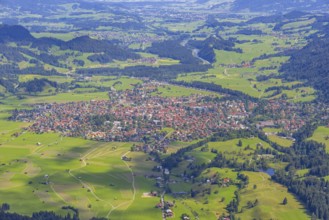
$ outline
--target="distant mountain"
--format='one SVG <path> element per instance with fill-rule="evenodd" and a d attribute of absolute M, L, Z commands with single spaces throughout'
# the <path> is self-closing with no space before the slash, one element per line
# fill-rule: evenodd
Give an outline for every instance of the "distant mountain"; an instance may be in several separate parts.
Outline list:
<path fill-rule="evenodd" d="M 292 11 L 286 14 L 276 14 L 268 16 L 264 16 L 256 17 L 251 19 L 247 22 L 248 24 L 267 23 L 280 23 L 284 21 L 285 20 L 292 20 L 301 18 L 305 16 L 310 15 L 309 13 L 298 11 Z"/>
<path fill-rule="evenodd" d="M 328 11 L 329 7 L 329 1 L 327 0 L 251 0 L 236 0 L 233 4 L 231 9 L 234 11 L 244 11 L 242 10 L 253 12 L 284 12 L 296 10 L 300 10 L 309 11 L 318 10 L 324 12 Z"/>
<path fill-rule="evenodd" d="M 50 12 L 62 9 L 62 10 L 66 10 L 65 9 L 64 7 L 59 7 L 60 4 L 71 3 L 77 2 L 77 0 L 60 0 L 56 1 L 48 0 L 1 0 L 0 2 L 0 6 L 3 8 L 9 8 L 14 10 L 18 10 L 21 12 L 25 11 L 26 12 L 34 13 L 38 14 L 42 14 L 46 15 Z"/>
<path fill-rule="evenodd" d="M 1 0 L 0 5 L 4 8 L 8 8 L 16 10 L 34 13 L 36 14 L 45 15 L 50 14 L 56 11 L 68 10 L 64 6 L 64 4 L 73 4 L 73 7 L 78 7 L 86 9 L 103 10 L 109 10 L 108 5 L 124 7 L 136 7 L 153 5 L 155 7 L 161 7 L 162 5 L 179 3 L 183 6 L 184 4 L 189 5 L 195 3 L 202 7 L 202 6 L 206 5 L 213 9 L 224 8 L 236 12 L 246 11 L 255 12 L 269 12 L 273 13 L 284 12 L 295 10 L 311 11 L 316 10 L 324 12 L 329 10 L 329 0 L 186 0 L 167 0 L 163 1 L 159 0 L 127 0 L 123 1 L 117 0 L 55 0 L 57 1 L 49 0 Z"/>

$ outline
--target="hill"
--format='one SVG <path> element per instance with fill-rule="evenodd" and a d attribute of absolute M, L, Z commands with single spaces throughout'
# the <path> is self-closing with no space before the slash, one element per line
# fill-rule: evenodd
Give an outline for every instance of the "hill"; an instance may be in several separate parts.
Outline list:
<path fill-rule="evenodd" d="M 322 10 L 325 8 L 329 8 L 329 4 L 328 1 L 324 0 L 315 0 L 317 1 L 307 0 L 303 1 L 297 0 L 292 1 L 278 0 L 274 0 L 270 1 L 266 0 L 255 0 L 251 1 L 245 0 L 236 0 L 233 4 L 232 9 L 233 11 L 237 11 L 246 10 L 254 12 L 281 12 L 285 11 L 302 10 L 309 11 L 318 10 Z"/>
<path fill-rule="evenodd" d="M 235 46 L 235 45 L 233 41 L 223 39 L 222 37 L 213 35 L 209 37 L 204 40 L 197 40 L 189 41 L 189 45 L 198 49 L 199 51 L 198 55 L 202 58 L 206 60 L 211 63 L 214 63 L 216 60 L 216 55 L 213 49 L 220 50 L 240 52 L 242 51 L 233 47 Z"/>
<path fill-rule="evenodd" d="M 0 42 L 11 41 L 33 41 L 34 39 L 34 38 L 30 33 L 28 30 L 21 26 L 17 25 L 9 26 L 11 25 L 1 25 L 0 28 Z"/>
<path fill-rule="evenodd" d="M 83 36 L 75 38 L 69 41 L 65 41 L 49 37 L 35 38 L 31 34 L 25 27 L 18 25 L 0 25 L 0 84 L 10 92 L 15 92 L 19 83 L 16 74 L 37 73 L 43 75 L 55 75 L 61 72 L 66 72 L 75 68 L 85 67 L 87 61 L 89 65 L 98 64 L 104 64 L 108 65 L 116 61 L 124 61 L 128 59 L 139 59 L 140 55 L 127 48 L 119 46 L 109 41 L 92 39 L 88 36 Z M 43 89 L 39 87 L 38 91 Z"/>
<path fill-rule="evenodd" d="M 43 54 L 43 56 L 37 56 L 34 51 L 30 49 L 37 48 L 39 50 L 47 53 L 52 47 L 56 46 L 60 48 L 60 50 L 69 50 L 81 52 L 86 53 L 97 53 L 96 57 L 101 55 L 107 57 L 107 63 L 115 59 L 119 60 L 134 59 L 138 59 L 140 56 L 134 53 L 127 49 L 118 46 L 105 40 L 99 40 L 93 39 L 88 36 L 83 36 L 75 38 L 69 41 L 65 41 L 53 38 L 45 37 L 41 38 L 37 38 L 33 37 L 27 29 L 21 26 L 17 25 L 2 25 L 0 28 L 0 41 L 2 48 L 6 48 L 2 52 L 6 58 L 10 61 L 17 61 L 17 57 L 21 57 L 23 53 L 24 54 L 36 58 L 45 62 L 52 65 L 59 66 L 58 61 L 59 57 L 55 57 L 54 55 L 50 54 Z M 31 44 L 31 48 L 29 49 L 23 48 L 19 47 L 21 43 L 27 44 Z M 8 43 L 16 43 L 18 46 L 14 47 L 6 45 Z M 7 54 L 12 54 L 15 53 L 15 56 L 10 56 Z M 48 62 L 45 60 L 55 60 L 52 62 Z M 19 61 L 24 60 L 23 56 Z"/>
<path fill-rule="evenodd" d="M 306 84 L 310 85 L 319 90 L 319 98 L 326 102 L 329 102 L 329 90 L 328 86 L 329 80 L 329 71 L 327 67 L 329 60 L 329 37 L 320 38 L 316 37 L 316 38 L 306 46 L 300 50 L 296 51 L 291 57 L 288 62 L 283 65 L 282 66 L 280 71 L 284 73 L 283 78 L 290 80 L 302 80 L 306 81 Z"/>

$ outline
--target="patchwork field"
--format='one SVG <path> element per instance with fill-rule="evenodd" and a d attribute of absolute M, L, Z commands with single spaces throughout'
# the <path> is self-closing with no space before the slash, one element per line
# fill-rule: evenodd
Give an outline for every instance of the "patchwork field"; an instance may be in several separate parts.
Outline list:
<path fill-rule="evenodd" d="M 173 209 L 174 215 L 173 219 L 180 219 L 181 214 L 186 214 L 201 219 L 217 219 L 221 216 L 228 216 L 226 208 L 232 199 L 236 199 L 236 192 L 239 192 L 240 201 L 237 215 L 235 217 L 238 219 L 279 219 L 290 220 L 297 219 L 310 219 L 309 215 L 295 196 L 287 192 L 287 188 L 270 180 L 270 175 L 260 172 L 241 172 L 249 177 L 249 184 L 240 191 L 236 185 L 239 181 L 237 177 L 238 172 L 227 168 L 208 168 L 196 179 L 195 183 L 183 181 L 178 178 L 171 178 L 174 183 L 170 184 L 171 192 L 178 193 L 178 197 L 169 196 L 165 196 L 166 201 L 175 201 Z M 231 179 L 229 185 L 212 184 L 205 181 L 211 179 L 214 175 L 218 175 L 218 177 Z M 200 192 L 191 199 L 190 194 L 191 190 Z M 287 198 L 288 202 L 286 205 L 281 204 L 284 198 Z M 254 204 L 252 207 L 250 204 Z M 181 193 L 188 192 L 185 194 Z"/>
<path fill-rule="evenodd" d="M 255 150 L 261 148 L 271 148 L 269 144 L 257 138 L 243 138 L 224 141 L 210 142 L 205 145 L 184 154 L 184 160 L 179 163 L 178 167 L 171 170 L 170 181 L 168 185 L 173 195 L 165 195 L 166 201 L 176 201 L 173 208 L 174 215 L 173 219 L 179 219 L 183 214 L 192 217 L 202 219 L 217 219 L 221 216 L 228 216 L 227 206 L 236 196 L 238 191 L 240 199 L 238 211 L 235 217 L 239 219 L 295 219 L 295 215 L 298 219 L 309 219 L 309 216 L 304 209 L 302 204 L 291 194 L 287 192 L 287 188 L 270 180 L 270 175 L 260 172 L 240 172 L 250 177 L 245 188 L 239 189 L 239 185 L 242 181 L 238 177 L 239 172 L 233 169 L 212 167 L 204 169 L 202 173 L 192 179 L 186 178 L 185 175 L 190 175 L 195 171 L 194 167 L 203 166 L 207 167 L 216 155 L 213 151 L 221 152 L 227 158 L 231 158 L 239 163 L 248 162 L 250 165 L 260 160 L 255 154 Z M 286 165 L 282 164 L 268 164 L 276 169 L 281 169 Z M 282 205 L 282 200 L 286 197 L 289 202 L 287 205 Z M 257 199 L 256 205 L 251 208 L 250 204 L 254 204 Z M 230 180 L 224 183 L 224 179 Z"/>
<path fill-rule="evenodd" d="M 275 99 L 283 97 L 288 100 L 295 102 L 308 102 L 316 99 L 316 91 L 310 87 L 292 88 L 292 83 L 280 80 L 282 79 L 270 77 L 265 80 L 258 80 L 257 77 L 273 75 L 277 76 L 281 74 L 279 70 L 282 64 L 289 60 L 289 56 L 273 56 L 280 51 L 291 48 L 304 46 L 305 42 L 294 35 L 283 37 L 277 35 L 273 35 L 273 31 L 269 24 L 252 24 L 247 28 L 261 30 L 267 34 L 260 35 L 251 35 L 237 34 L 239 27 L 233 27 L 227 28 L 224 32 L 227 37 L 237 38 L 239 41 L 234 47 L 241 49 L 241 53 L 233 51 L 219 50 L 215 50 L 216 60 L 212 65 L 212 68 L 206 72 L 186 75 L 182 75 L 176 80 L 189 82 L 194 81 L 198 81 L 216 84 L 228 89 L 240 91 L 250 96 L 260 98 L 271 99 Z M 276 93 L 272 90 L 267 90 L 272 87 L 279 87 L 281 86 L 285 88 Z M 298 29 L 292 22 L 288 24 Z M 309 24 L 314 21 L 304 21 Z M 271 57 L 265 57 L 269 55 L 274 55 Z M 298 84 L 299 82 L 292 82 Z M 234 19 L 229 20 L 233 21 Z"/>

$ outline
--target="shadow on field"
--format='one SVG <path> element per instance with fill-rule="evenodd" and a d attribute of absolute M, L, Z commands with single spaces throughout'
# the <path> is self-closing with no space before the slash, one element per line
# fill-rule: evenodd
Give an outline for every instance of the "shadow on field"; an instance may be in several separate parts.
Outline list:
<path fill-rule="evenodd" d="M 141 205 L 137 205 L 135 206 L 128 210 L 130 211 L 124 210 L 116 210 L 109 216 L 109 220 L 126 220 L 147 219 L 162 219 L 162 214 L 161 209 L 156 208 L 153 206 L 150 204 Z"/>
<path fill-rule="evenodd" d="M 32 182 L 34 187 L 38 185 L 44 186 L 48 181 L 56 185 L 65 185 L 69 188 L 70 184 L 81 187 L 86 184 L 95 188 L 95 193 L 100 188 L 103 190 L 107 188 L 110 190 L 121 191 L 129 191 L 133 192 L 135 187 L 136 193 L 141 192 L 148 192 L 156 189 L 155 184 L 156 183 L 155 178 L 146 177 L 151 175 L 155 176 L 161 176 L 161 172 L 153 172 L 152 168 L 157 165 L 155 162 L 147 160 L 148 154 L 142 154 L 140 155 L 133 155 L 130 161 L 124 161 L 120 158 L 106 158 L 106 156 L 98 158 L 89 159 L 84 162 L 77 158 L 71 158 L 69 161 L 66 157 L 64 161 L 61 157 L 55 159 L 54 163 L 59 165 L 53 169 L 49 170 L 43 168 L 39 174 L 28 181 Z M 69 167 L 75 159 L 77 163 L 73 163 L 75 167 Z M 39 166 L 42 166 L 39 161 Z"/>

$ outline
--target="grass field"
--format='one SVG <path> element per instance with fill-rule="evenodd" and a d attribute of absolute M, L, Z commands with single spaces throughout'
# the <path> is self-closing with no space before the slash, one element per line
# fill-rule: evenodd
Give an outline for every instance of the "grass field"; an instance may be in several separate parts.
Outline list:
<path fill-rule="evenodd" d="M 77 101 L 81 101 L 100 100 L 108 100 L 109 98 L 108 93 L 106 92 L 83 93 L 75 93 L 72 92 L 68 93 L 61 93 L 56 95 L 42 96 L 32 96 L 25 99 L 21 100 L 21 103 L 31 104 L 40 103 L 49 103 L 54 102 L 61 103 Z"/>
<path fill-rule="evenodd" d="M 314 100 L 316 97 L 316 91 L 310 87 L 305 87 L 294 89 L 290 89 L 282 90 L 279 95 L 274 95 L 273 91 L 265 92 L 269 87 L 286 86 L 291 86 L 291 82 L 283 82 L 282 80 L 273 78 L 263 81 L 257 81 L 257 76 L 261 75 L 266 76 L 270 74 L 278 75 L 280 74 L 279 70 L 282 64 L 286 62 L 290 57 L 285 56 L 266 58 L 260 59 L 254 62 L 250 62 L 255 58 L 257 58 L 265 54 L 273 54 L 277 53 L 276 47 L 289 49 L 291 47 L 297 45 L 305 45 L 301 42 L 291 39 L 283 39 L 279 37 L 275 37 L 268 35 L 249 35 L 239 35 L 234 33 L 239 29 L 230 28 L 224 32 L 228 36 L 233 37 L 246 42 L 236 44 L 235 48 L 239 48 L 244 52 L 240 53 L 233 51 L 215 50 L 216 57 L 216 61 L 211 69 L 203 73 L 184 75 L 179 76 L 177 80 L 190 82 L 193 81 L 199 81 L 217 84 L 225 88 L 240 91 L 253 97 L 262 98 L 273 99 L 281 98 L 282 95 L 286 96 L 289 101 L 296 102 L 308 102 Z M 256 24 L 249 28 L 259 28 L 263 30 L 266 25 Z M 271 33 L 270 28 L 267 32 Z M 301 82 L 293 82 L 297 83 Z"/>
<path fill-rule="evenodd" d="M 231 200 L 235 197 L 234 193 L 238 188 L 234 184 L 238 182 L 237 177 L 237 172 L 231 169 L 225 168 L 208 168 L 196 179 L 195 183 L 185 182 L 178 178 L 174 178 L 175 182 L 170 184 L 170 187 L 173 192 L 188 192 L 185 196 L 176 197 L 170 196 L 166 196 L 166 201 L 175 201 L 175 205 L 173 209 L 175 215 L 172 219 L 179 219 L 183 213 L 201 219 L 216 219 L 223 214 L 228 216 L 226 207 Z M 238 219 L 281 219 L 285 220 L 306 219 L 310 218 L 303 206 L 293 195 L 287 192 L 287 188 L 270 180 L 269 174 L 258 172 L 241 172 L 249 177 L 249 183 L 246 188 L 239 191 L 241 199 L 238 212 L 235 217 Z M 229 178 L 232 184 L 228 186 L 221 186 L 205 183 L 203 179 L 208 179 L 216 174 L 223 178 Z M 200 192 L 195 197 L 191 198 L 189 193 L 192 189 Z M 258 204 L 254 207 L 248 207 L 247 204 L 249 201 L 253 203 L 258 199 Z M 282 205 L 283 198 L 287 198 L 288 204 Z M 205 190 L 210 190 L 210 193 L 203 193 Z"/>
<path fill-rule="evenodd" d="M 66 41 L 72 40 L 74 38 L 74 34 L 72 33 L 50 33 L 44 32 L 42 33 L 32 33 L 33 36 L 37 38 L 46 37 L 50 37 L 55 38 Z"/>
<path fill-rule="evenodd" d="M 257 138 L 242 138 L 219 142 L 210 142 L 203 146 L 185 153 L 185 159 L 180 163 L 178 167 L 171 170 L 171 182 L 169 186 L 172 192 L 186 192 L 186 194 L 178 197 L 166 196 L 167 200 L 175 200 L 175 205 L 173 209 L 175 214 L 173 219 L 180 219 L 181 214 L 187 214 L 195 218 L 204 219 L 216 219 L 223 214 L 228 216 L 226 207 L 231 200 L 235 197 L 234 192 L 239 189 L 235 184 L 239 182 L 236 171 L 226 168 L 207 168 L 193 181 L 184 180 L 181 176 L 182 172 L 189 174 L 189 165 L 197 166 L 203 164 L 208 164 L 216 155 L 209 150 L 214 149 L 224 154 L 226 158 L 237 158 L 240 163 L 247 161 L 253 164 L 254 156 L 254 150 L 259 147 L 270 148 L 269 144 L 266 143 Z M 248 187 L 240 191 L 241 199 L 239 210 L 236 217 L 242 219 L 295 219 L 294 215 L 299 219 L 307 219 L 310 217 L 305 212 L 302 205 L 293 195 L 288 193 L 286 188 L 279 184 L 272 182 L 267 174 L 259 172 L 242 172 L 250 177 Z M 223 178 L 229 178 L 232 184 L 226 186 L 222 186 L 215 184 L 206 183 L 205 179 L 211 179 L 215 174 Z M 253 203 L 257 199 L 259 204 L 253 208 L 247 208 L 247 202 L 252 200 Z M 190 190 L 195 190 L 200 192 L 193 199 L 190 195 Z M 289 202 L 286 206 L 281 205 L 282 201 L 286 196 Z M 240 139 L 243 146 L 237 146 Z M 204 193 L 209 191 L 211 193 Z"/>
<path fill-rule="evenodd" d="M 327 127 L 321 126 L 316 129 L 311 138 L 309 138 L 309 140 L 313 140 L 326 145 L 326 150 L 328 154 L 329 152 L 329 138 L 328 140 L 329 134 L 329 128 Z"/>
<path fill-rule="evenodd" d="M 180 163 L 178 167 L 173 169 L 172 172 L 173 175 L 178 176 L 186 170 L 187 173 L 189 173 L 188 165 L 191 164 L 195 165 L 208 164 L 215 158 L 216 154 L 211 152 L 211 149 L 217 150 L 219 152 L 225 154 L 226 158 L 237 158 L 237 162 L 244 163 L 242 162 L 249 161 L 251 164 L 253 161 L 253 154 L 255 150 L 259 147 L 270 148 L 269 144 L 257 138 L 241 138 L 243 139 L 234 139 L 222 142 L 210 142 L 203 146 L 186 153 L 185 155 L 189 157 L 191 161 L 185 160 Z M 240 140 L 242 141 L 242 146 L 237 145 Z M 208 150 L 203 150 L 204 146 L 208 148 Z"/>
<path fill-rule="evenodd" d="M 80 85 L 82 87 L 92 87 L 97 88 L 104 87 L 108 88 L 113 87 L 117 90 L 124 90 L 131 89 L 133 88 L 133 84 L 141 83 L 142 81 L 139 79 L 124 77 L 119 78 L 107 77 L 101 77 L 103 78 L 96 77 L 92 77 L 91 80 L 90 80 L 83 82 L 79 82 L 78 85 Z"/>
<path fill-rule="evenodd" d="M 155 95 L 157 95 L 165 97 L 179 97 L 183 96 L 200 95 L 212 95 L 218 97 L 222 96 L 217 93 L 203 90 L 202 90 L 180 86 L 170 85 L 165 85 L 167 86 L 162 86 L 158 88 L 158 91 L 153 93 Z"/>
<path fill-rule="evenodd" d="M 73 80 L 73 78 L 64 76 L 45 76 L 34 74 L 27 74 L 23 75 L 19 75 L 19 81 L 21 82 L 25 82 L 35 79 L 33 78 L 40 79 L 45 78 L 51 81 L 54 81 L 58 83 L 72 82 Z"/>
<path fill-rule="evenodd" d="M 74 138 L 67 138 L 52 133 L 40 135 L 22 132 L 18 137 L 9 136 L 6 132 L 1 135 L 0 160 L 2 164 L 0 168 L 0 184 L 1 202 L 6 202 L 10 204 L 12 210 L 22 214 L 30 214 L 34 211 L 41 210 L 51 210 L 61 213 L 65 213 L 60 207 L 70 205 L 79 209 L 81 219 L 88 219 L 94 216 L 109 217 L 116 219 L 134 219 L 135 212 L 148 208 L 151 210 L 142 214 L 147 219 L 151 219 L 155 216 L 161 217 L 161 212 L 153 208 L 160 198 L 142 198 L 143 192 L 148 192 L 153 189 L 154 182 L 143 176 L 156 164 L 151 161 L 146 162 L 146 155 L 141 153 L 129 153 L 131 143 L 103 143 Z M 127 162 L 120 159 L 124 155 L 131 157 L 133 161 Z M 130 217 L 122 214 L 127 212 L 132 214 Z"/>
<path fill-rule="evenodd" d="M 248 187 L 242 190 L 241 191 L 241 200 L 240 204 L 239 209 L 243 213 L 238 213 L 235 217 L 242 219 L 279 219 L 281 220 L 310 219 L 310 217 L 305 210 L 301 204 L 292 194 L 288 193 L 286 188 L 279 184 L 270 181 L 268 175 L 264 173 L 256 172 L 242 172 L 248 176 L 250 181 Z M 258 204 L 252 208 L 247 208 L 247 202 L 249 201 L 254 202 L 257 198 Z M 283 198 L 287 198 L 287 205 L 282 205 Z"/>
<path fill-rule="evenodd" d="M 212 185 L 208 183 L 201 182 L 202 179 L 206 178 L 210 178 L 215 174 L 219 174 L 223 178 L 229 178 L 233 181 L 236 181 L 237 172 L 227 168 L 209 168 L 204 171 L 200 176 L 196 178 L 197 183 L 193 184 L 189 182 L 187 183 L 182 182 L 178 179 L 176 184 L 170 184 L 170 188 L 171 188 L 173 192 L 190 192 L 191 189 L 201 191 L 192 199 L 188 193 L 186 196 L 181 197 L 165 196 L 166 201 L 175 201 L 175 205 L 173 209 L 174 213 L 174 219 L 176 220 L 180 219 L 181 215 L 184 213 L 195 218 L 215 220 L 224 213 L 228 213 L 225 209 L 227 205 L 234 197 L 234 192 L 238 188 L 234 185 L 227 186 L 225 187 L 221 187 L 217 185 Z M 210 193 L 203 193 L 201 192 L 206 189 L 210 189 Z"/>
<path fill-rule="evenodd" d="M 238 151 L 245 148 L 245 147 L 249 146 L 251 150 L 253 150 L 257 148 L 257 145 L 259 145 L 265 148 L 269 148 L 270 147 L 269 144 L 263 141 L 258 138 L 243 138 L 239 139 L 235 139 L 227 141 L 221 142 L 209 142 L 208 145 L 210 149 L 213 148 L 219 151 L 220 152 L 231 152 Z M 239 141 L 240 139 L 242 143 L 242 147 L 237 145 Z"/>
<path fill-rule="evenodd" d="M 275 135 L 268 135 L 269 140 L 280 145 L 281 146 L 285 147 L 289 147 L 293 145 L 292 144 L 294 143 L 292 140 L 285 138 Z"/>
<path fill-rule="evenodd" d="M 283 130 L 279 128 L 265 127 L 264 129 L 263 127 L 263 131 L 266 133 L 273 133 L 280 132 Z"/>
<path fill-rule="evenodd" d="M 301 178 L 303 178 L 307 173 L 308 175 L 309 169 L 300 169 L 302 170 L 297 170 L 296 173 L 297 176 Z"/>

